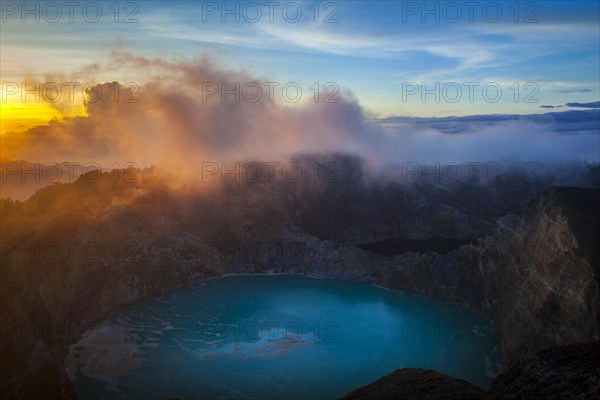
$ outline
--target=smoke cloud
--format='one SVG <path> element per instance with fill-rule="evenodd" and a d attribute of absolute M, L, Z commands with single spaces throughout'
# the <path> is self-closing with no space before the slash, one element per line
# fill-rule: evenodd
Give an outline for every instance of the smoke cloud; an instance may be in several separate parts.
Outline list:
<path fill-rule="evenodd" d="M 123 71 L 135 71 L 136 82 L 107 82 L 87 87 L 84 104 L 87 115 L 54 120 L 23 132 L 11 132 L 2 136 L 2 158 L 38 162 L 95 162 L 106 167 L 134 163 L 140 166 L 165 165 L 179 169 L 197 169 L 202 161 L 286 160 L 298 153 L 347 153 L 359 155 L 368 165 L 406 162 L 460 162 L 500 160 L 552 161 L 582 159 L 597 162 L 600 143 L 597 126 L 566 130 L 557 112 L 531 118 L 522 116 L 483 116 L 479 118 L 423 119 L 408 118 L 370 119 L 349 90 L 340 90 L 332 99 L 329 92 L 321 92 L 317 103 L 313 95 L 305 93 L 301 101 L 294 103 L 284 100 L 281 88 L 285 82 L 272 82 L 269 78 L 257 77 L 244 70 L 225 70 L 207 58 L 187 59 L 150 59 L 123 52 L 113 52 L 106 63 L 90 65 L 67 77 L 59 74 L 47 76 L 45 80 L 90 82 L 100 76 Z M 585 125 L 591 114 L 572 115 L 573 128 Z M 333 102 L 324 102 L 328 95 Z"/>

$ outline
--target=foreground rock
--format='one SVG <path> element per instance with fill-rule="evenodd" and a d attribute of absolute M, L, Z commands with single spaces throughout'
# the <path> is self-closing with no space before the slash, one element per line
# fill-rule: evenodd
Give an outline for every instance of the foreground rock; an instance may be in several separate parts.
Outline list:
<path fill-rule="evenodd" d="M 454 399 L 484 400 L 495 399 L 559 400 L 566 399 L 597 399 L 600 392 L 600 341 L 557 347 L 540 352 L 534 356 L 523 360 L 495 379 L 490 390 L 486 391 L 461 380 L 449 377 L 431 370 L 415 369 L 400 369 L 366 386 L 360 388 L 344 396 L 342 400 L 431 400 Z"/>
<path fill-rule="evenodd" d="M 506 399 L 556 400 L 563 399 L 597 399 L 600 392 L 600 341 L 556 347 L 543 351 L 514 365 L 507 371 L 496 378 L 493 383 L 492 388 L 493 392 L 504 395 Z"/>
<path fill-rule="evenodd" d="M 368 385 L 360 388 L 344 396 L 342 400 L 437 400 L 456 399 L 471 400 L 496 399 L 497 397 L 487 393 L 482 389 L 474 386 L 465 381 L 453 378 L 430 370 L 406 368 L 399 369 Z"/>

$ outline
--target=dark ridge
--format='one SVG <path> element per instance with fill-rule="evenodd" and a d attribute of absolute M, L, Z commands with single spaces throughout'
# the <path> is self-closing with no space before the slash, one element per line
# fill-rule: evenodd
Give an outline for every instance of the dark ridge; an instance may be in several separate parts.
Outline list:
<path fill-rule="evenodd" d="M 504 395 L 508 398 L 519 398 L 532 400 L 563 399 L 597 399 L 600 392 L 600 341 L 576 344 L 552 348 L 540 352 L 534 356 L 522 361 L 497 377 L 492 384 L 491 391 Z"/>
<path fill-rule="evenodd" d="M 392 238 L 379 241 L 356 245 L 358 248 L 387 256 L 391 256 L 410 252 L 415 253 L 424 253 L 428 251 L 432 251 L 442 254 L 446 254 L 455 249 L 463 245 L 476 242 L 467 240 L 445 238 L 413 239 Z"/>
<path fill-rule="evenodd" d="M 359 388 L 344 396 L 341 400 L 426 400 L 441 400 L 452 399 L 471 400 L 496 399 L 499 398 L 463 380 L 457 379 L 431 370 L 412 368 L 403 368 L 395 371 L 366 386 Z"/>
<path fill-rule="evenodd" d="M 399 369 L 370 384 L 357 389 L 344 396 L 341 400 L 431 400 L 454 399 L 484 400 L 499 399 L 528 400 L 597 399 L 600 392 L 600 341 L 590 342 L 556 347 L 539 352 L 515 365 L 495 379 L 490 390 L 486 391 L 467 382 L 431 370 L 407 368 Z"/>

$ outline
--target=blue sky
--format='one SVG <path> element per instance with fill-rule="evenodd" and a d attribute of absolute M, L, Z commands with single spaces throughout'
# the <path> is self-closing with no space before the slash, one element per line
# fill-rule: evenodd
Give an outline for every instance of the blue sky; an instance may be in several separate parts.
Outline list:
<path fill-rule="evenodd" d="M 479 2 L 470 9 L 466 2 L 338 1 L 316 3 L 320 13 L 315 23 L 315 2 L 280 2 L 274 9 L 273 22 L 269 21 L 269 8 L 262 2 L 229 2 L 224 7 L 237 11 L 238 23 L 234 14 L 223 15 L 223 2 L 163 2 L 118 2 L 120 10 L 115 24 L 113 2 L 98 2 L 104 14 L 95 24 L 83 18 L 80 10 L 75 10 L 73 23 L 68 22 L 66 7 L 56 24 L 43 19 L 44 2 L 29 2 L 28 8 L 40 7 L 41 21 L 21 20 L 21 10 L 15 11 L 3 3 L 1 46 L 2 81 L 22 79 L 24 75 L 41 76 L 47 73 L 72 71 L 105 58 L 116 48 L 136 54 L 160 57 L 194 57 L 206 55 L 227 68 L 248 70 L 254 75 L 281 82 L 298 82 L 304 87 L 332 82 L 353 92 L 363 107 L 378 116 L 439 116 L 502 113 L 532 114 L 548 111 L 542 105 L 563 105 L 570 102 L 588 103 L 599 100 L 600 40 L 599 4 L 595 1 Z M 503 97 L 496 102 L 486 101 L 482 87 L 492 82 L 491 99 L 499 86 Z M 439 102 L 432 94 L 422 99 L 422 87 L 432 89 L 439 85 Z M 257 22 L 245 21 L 256 17 L 254 4 L 260 5 L 262 16 Z M 477 83 L 470 103 L 466 82 Z M 131 12 L 137 22 L 124 23 L 122 19 Z M 301 19 L 293 23 L 298 9 L 302 11 Z M 88 20 L 94 19 L 94 9 L 89 9 Z M 423 3 L 432 12 L 424 14 Z M 443 97 L 444 84 L 450 90 Z M 410 88 L 418 93 L 405 95 Z M 458 84 L 463 93 L 454 92 Z M 20 8 L 22 2 L 12 2 Z"/>

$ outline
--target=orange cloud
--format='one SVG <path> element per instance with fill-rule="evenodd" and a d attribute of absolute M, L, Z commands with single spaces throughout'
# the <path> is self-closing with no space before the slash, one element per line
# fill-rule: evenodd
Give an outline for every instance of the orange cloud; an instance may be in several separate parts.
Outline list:
<path fill-rule="evenodd" d="M 2 136 L 2 154 L 4 159 L 19 159 L 42 162 L 52 161 L 97 162 L 103 165 L 132 162 L 142 166 L 157 164 L 171 164 L 182 168 L 196 165 L 199 160 L 212 161 L 258 158 L 282 159 L 299 152 L 359 151 L 364 132 L 368 131 L 362 110 L 350 93 L 336 95 L 336 103 L 314 102 L 312 94 L 304 94 L 305 101 L 294 104 L 282 98 L 281 83 L 272 83 L 267 79 L 255 77 L 244 71 L 228 71 L 215 66 L 208 58 L 167 60 L 146 58 L 115 51 L 103 66 L 94 65 L 76 72 L 72 77 L 47 76 L 46 79 L 86 82 L 94 81 L 94 74 L 125 70 L 136 71 L 140 81 L 134 83 L 116 82 L 98 84 L 87 88 L 84 98 L 85 115 L 52 120 L 46 124 L 17 133 L 8 133 Z M 237 89 L 237 93 L 222 94 Z"/>

